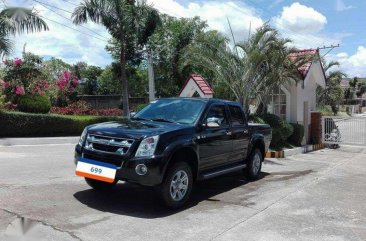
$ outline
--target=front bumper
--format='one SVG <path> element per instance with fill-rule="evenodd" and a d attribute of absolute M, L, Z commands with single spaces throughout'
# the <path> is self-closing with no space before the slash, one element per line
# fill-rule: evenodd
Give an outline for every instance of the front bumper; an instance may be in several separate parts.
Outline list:
<path fill-rule="evenodd" d="M 154 156 L 151 158 L 128 158 L 121 160 L 111 160 L 110 158 L 104 157 L 101 155 L 97 155 L 94 153 L 87 152 L 83 153 L 81 149 L 77 146 L 75 149 L 75 155 L 74 162 L 76 166 L 79 158 L 83 156 L 87 158 L 102 162 L 111 163 L 117 165 L 116 179 L 138 184 L 146 186 L 153 186 L 161 184 L 164 174 L 164 168 L 165 160 L 164 156 Z M 135 169 L 138 164 L 145 164 L 148 170 L 145 175 L 138 175 Z"/>

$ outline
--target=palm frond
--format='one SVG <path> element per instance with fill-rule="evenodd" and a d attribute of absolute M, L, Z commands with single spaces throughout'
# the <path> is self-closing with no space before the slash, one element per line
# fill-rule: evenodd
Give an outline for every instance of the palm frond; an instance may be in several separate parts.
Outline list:
<path fill-rule="evenodd" d="M 20 34 L 25 32 L 29 33 L 30 32 L 35 32 L 44 31 L 49 29 L 45 21 L 39 16 L 30 9 L 18 7 L 12 7 L 3 9 L 0 13 L 0 26 L 3 31 L 7 34 Z"/>

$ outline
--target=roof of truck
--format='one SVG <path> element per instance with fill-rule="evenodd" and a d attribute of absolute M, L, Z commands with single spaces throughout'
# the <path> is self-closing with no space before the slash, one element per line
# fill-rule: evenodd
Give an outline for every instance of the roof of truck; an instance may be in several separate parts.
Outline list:
<path fill-rule="evenodd" d="M 205 102 L 221 102 L 228 103 L 236 105 L 240 105 L 241 106 L 239 102 L 226 100 L 215 98 L 208 98 L 192 97 L 172 97 L 168 98 L 160 98 L 163 99 L 184 99 L 195 100 Z"/>

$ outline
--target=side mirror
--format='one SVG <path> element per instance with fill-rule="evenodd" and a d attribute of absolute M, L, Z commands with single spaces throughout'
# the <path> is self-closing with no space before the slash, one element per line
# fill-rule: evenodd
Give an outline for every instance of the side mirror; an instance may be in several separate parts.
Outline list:
<path fill-rule="evenodd" d="M 214 117 L 210 117 L 206 119 L 206 126 L 210 128 L 215 127 L 219 127 L 221 125 L 222 121 L 222 119 L 220 118 Z"/>
<path fill-rule="evenodd" d="M 130 112 L 130 117 L 134 117 L 135 116 L 137 112 Z"/>

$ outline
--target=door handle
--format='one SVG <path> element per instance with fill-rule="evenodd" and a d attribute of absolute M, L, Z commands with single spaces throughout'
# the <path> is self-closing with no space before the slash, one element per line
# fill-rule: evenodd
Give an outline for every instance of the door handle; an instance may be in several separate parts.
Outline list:
<path fill-rule="evenodd" d="M 248 134 L 249 132 L 246 128 L 243 132 L 244 134 Z"/>
<path fill-rule="evenodd" d="M 232 132 L 230 131 L 226 131 L 226 135 L 232 135 Z"/>

